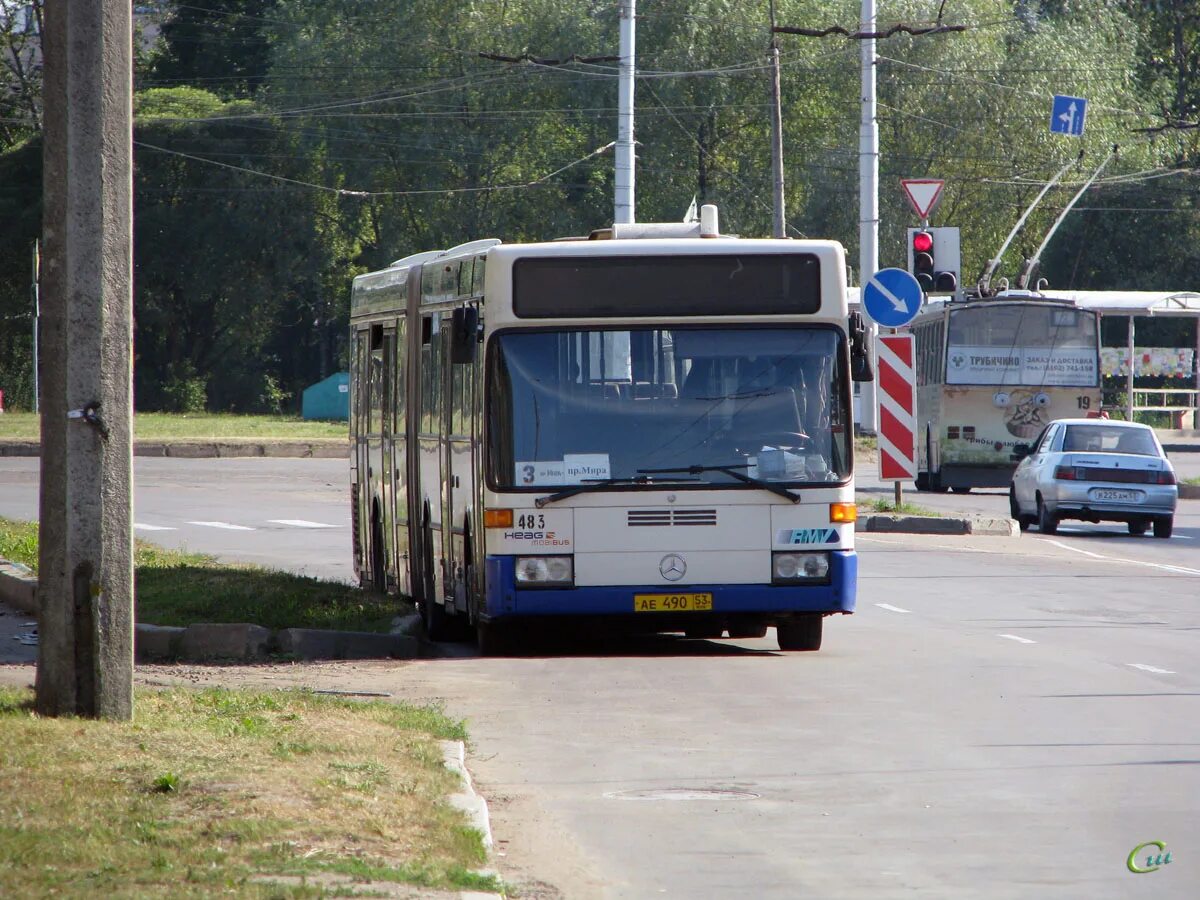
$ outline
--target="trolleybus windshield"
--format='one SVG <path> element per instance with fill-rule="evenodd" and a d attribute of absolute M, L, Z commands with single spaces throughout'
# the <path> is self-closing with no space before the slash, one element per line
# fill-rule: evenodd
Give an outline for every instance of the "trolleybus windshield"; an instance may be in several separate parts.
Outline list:
<path fill-rule="evenodd" d="M 842 334 L 832 328 L 776 326 L 770 329 L 734 327 L 611 328 L 501 332 L 489 351 L 489 474 L 495 488 L 544 490 L 613 479 L 636 479 L 643 470 L 677 468 L 697 473 L 699 486 L 746 484 L 722 468 L 774 483 L 797 485 L 839 483 L 850 476 L 849 422 Z"/>
<path fill-rule="evenodd" d="M 1098 377 L 1098 351 L 1095 314 L 1070 308 L 1020 303 L 999 304 L 987 303 L 976 307 L 951 311 L 947 347 L 946 383 L 955 385 L 1096 386 Z"/>

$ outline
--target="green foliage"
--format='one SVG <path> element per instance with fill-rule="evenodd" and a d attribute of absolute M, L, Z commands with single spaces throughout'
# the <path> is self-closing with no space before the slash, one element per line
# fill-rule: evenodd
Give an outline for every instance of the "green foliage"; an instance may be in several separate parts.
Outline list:
<path fill-rule="evenodd" d="M 612 151 L 594 152 L 615 138 L 616 64 L 610 61 L 557 65 L 503 62 L 484 56 L 605 57 L 617 54 L 617 6 L 609 0 L 202 0 L 164 3 L 163 38 L 137 70 L 135 196 L 135 391 L 140 409 L 287 411 L 305 388 L 344 364 L 350 278 L 409 253 L 488 236 L 515 241 L 584 233 L 612 219 Z M 1121 152 L 1046 248 L 1041 271 L 1054 287 L 1195 289 L 1200 231 L 1194 188 L 1200 129 L 1178 128 L 1200 117 L 1200 7 L 1191 0 L 962 0 L 954 4 L 893 0 L 879 21 L 921 24 L 940 11 L 963 32 L 879 40 L 880 264 L 904 265 L 904 227 L 914 221 L 897 183 L 901 177 L 940 177 L 948 183 L 933 222 L 962 227 L 964 283 L 972 282 L 1044 182 L 1082 149 L 1084 162 L 1038 207 L 1002 262 L 998 274 L 1011 276 L 1113 143 Z M 638 15 L 637 219 L 677 221 L 693 198 L 719 204 L 724 231 L 755 237 L 771 232 L 767 5 L 721 0 L 648 4 Z M 857 269 L 860 43 L 837 36 L 780 35 L 788 234 L 840 240 Z M 10 77 L 0 105 L 0 322 L 0 388 L 20 407 L 32 402 L 29 250 L 40 229 L 40 144 L 24 110 L 41 82 Z M 784 24 L 858 26 L 858 0 L 776 0 L 777 20 Z M 1057 92 L 1085 96 L 1091 101 L 1083 139 L 1048 134 L 1050 97 Z"/>

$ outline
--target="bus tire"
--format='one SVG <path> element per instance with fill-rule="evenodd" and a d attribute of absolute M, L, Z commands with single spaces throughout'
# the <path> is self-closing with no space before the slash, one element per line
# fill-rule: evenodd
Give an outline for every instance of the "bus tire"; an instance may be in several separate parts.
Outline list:
<path fill-rule="evenodd" d="M 1044 534 L 1051 535 L 1056 534 L 1059 522 L 1058 516 L 1049 512 L 1040 495 L 1037 496 L 1037 516 L 1039 531 Z"/>
<path fill-rule="evenodd" d="M 954 486 L 949 489 L 954 493 L 959 494 L 969 494 L 972 490 L 972 486 Z"/>
<path fill-rule="evenodd" d="M 776 628 L 779 647 L 783 651 L 817 651 L 821 648 L 823 633 L 823 616 L 819 614 L 802 615 L 778 624 Z"/>
<path fill-rule="evenodd" d="M 423 538 L 423 552 L 421 610 L 422 617 L 427 639 L 438 642 L 454 640 L 453 631 L 453 624 L 443 605 L 437 602 L 435 598 L 436 587 L 433 568 L 432 539 L 427 529 Z"/>
<path fill-rule="evenodd" d="M 915 481 L 915 489 L 919 492 L 926 492 L 930 491 L 929 474 L 927 471 L 919 471 L 916 476 Z"/>
<path fill-rule="evenodd" d="M 685 637 L 689 639 L 695 639 L 712 640 L 721 638 L 724 633 L 724 628 L 718 625 L 697 625 L 684 628 Z"/>
<path fill-rule="evenodd" d="M 385 594 L 387 589 L 386 570 L 386 564 L 384 550 L 384 537 L 382 524 L 377 506 L 372 515 L 370 535 L 370 560 L 368 577 L 364 586 L 379 594 Z"/>

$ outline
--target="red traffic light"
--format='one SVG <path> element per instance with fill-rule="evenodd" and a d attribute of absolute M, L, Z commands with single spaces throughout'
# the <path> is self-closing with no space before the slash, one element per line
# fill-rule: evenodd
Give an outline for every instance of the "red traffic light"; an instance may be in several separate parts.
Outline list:
<path fill-rule="evenodd" d="M 928 253 L 932 251 L 933 247 L 933 237 L 929 232 L 923 231 L 916 231 L 912 237 L 912 246 L 915 253 Z"/>

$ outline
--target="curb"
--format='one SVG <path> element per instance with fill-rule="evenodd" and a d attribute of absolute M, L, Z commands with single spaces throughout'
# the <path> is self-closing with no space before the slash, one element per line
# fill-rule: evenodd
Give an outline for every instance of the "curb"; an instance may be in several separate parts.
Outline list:
<path fill-rule="evenodd" d="M 469 772 L 465 764 L 465 744 L 461 741 L 440 741 L 445 767 L 459 774 L 464 786 L 464 791 L 450 796 L 451 805 L 465 813 L 471 821 L 472 826 L 480 832 L 486 850 L 490 853 L 494 845 L 486 799 L 476 792 Z"/>
<path fill-rule="evenodd" d="M 427 658 L 430 654 L 423 641 L 411 634 L 341 631 L 318 629 L 287 628 L 276 631 L 251 623 L 198 623 L 183 627 L 136 623 L 135 628 L 135 657 L 138 662 L 176 661 L 199 662 L 216 660 L 249 662 L 267 660 L 272 654 L 283 654 L 298 660 L 335 660 L 383 658 L 408 659 Z M 0 559 L 0 600 L 31 616 L 38 615 L 37 579 L 27 567 Z"/>
<path fill-rule="evenodd" d="M 465 744 L 461 741 L 440 741 L 443 754 L 443 762 L 446 768 L 458 774 L 464 786 L 464 791 L 449 796 L 450 805 L 464 813 L 467 817 L 471 826 L 479 832 L 487 854 L 491 855 L 494 845 L 487 802 L 475 789 L 473 781 L 465 763 Z M 502 900 L 502 895 L 490 892 L 474 891 L 464 891 L 459 894 L 460 900 Z M 479 873 L 499 877 L 499 873 L 491 870 L 483 870 Z"/>
<path fill-rule="evenodd" d="M 1181 499 L 1200 499 L 1200 484 L 1188 484 L 1184 483 L 1178 485 L 1178 497 Z"/>
<path fill-rule="evenodd" d="M 349 440 L 332 438 L 321 440 L 297 441 L 280 440 L 264 441 L 140 441 L 134 442 L 133 455 L 146 457 L 199 458 L 232 458 L 255 457 L 290 458 L 350 458 Z M 35 441 L 0 441 L 0 456 L 40 457 L 40 444 Z"/>
<path fill-rule="evenodd" d="M 1020 534 L 1018 524 L 1013 520 L 1006 518 L 984 517 L 958 517 L 903 516 L 882 514 L 868 516 L 860 520 L 863 524 L 861 531 L 869 533 L 900 533 L 919 534 L 1016 536 Z"/>

